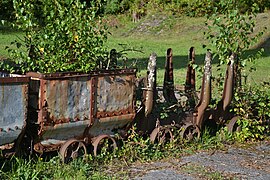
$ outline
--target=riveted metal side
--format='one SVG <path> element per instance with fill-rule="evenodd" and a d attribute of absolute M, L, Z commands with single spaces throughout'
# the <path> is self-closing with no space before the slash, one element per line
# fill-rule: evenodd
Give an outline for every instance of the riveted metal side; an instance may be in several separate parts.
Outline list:
<path fill-rule="evenodd" d="M 8 77 L 4 78 L 0 78 L 0 145 L 3 145 L 14 142 L 22 132 L 26 124 L 27 116 L 28 100 L 28 96 L 29 78 L 21 77 Z"/>
<path fill-rule="evenodd" d="M 108 76 L 98 77 L 97 90 L 97 118 L 110 117 L 114 116 L 118 116 L 126 114 L 134 113 L 134 105 L 135 77 L 131 75 L 111 75 L 113 76 Z"/>
<path fill-rule="evenodd" d="M 97 117 L 97 108 L 95 104 L 96 104 L 97 98 L 97 77 L 95 76 L 94 75 L 91 79 L 91 85 L 92 91 L 91 89 L 91 94 L 90 105 L 91 103 L 90 118 L 91 121 L 90 126 L 92 126 L 93 125 L 94 119 L 95 118 Z"/>
<path fill-rule="evenodd" d="M 131 121 L 132 121 L 135 115 L 135 70 L 110 70 L 106 71 L 95 71 L 88 74 L 69 73 L 49 74 L 44 74 L 32 73 L 33 79 L 40 81 L 39 98 L 39 117 L 38 124 L 40 125 L 39 138 L 35 143 L 35 150 L 40 152 L 59 148 L 62 142 L 70 138 L 84 139 L 88 139 L 97 134 L 102 133 L 104 128 L 105 129 L 111 132 L 116 128 L 121 128 Z M 97 131 L 92 129 L 97 129 L 98 133 L 91 133 Z"/>
<path fill-rule="evenodd" d="M 131 113 L 129 114 L 127 114 L 119 116 L 106 117 L 98 119 L 96 119 L 94 124 L 93 125 L 90 129 L 89 134 L 91 137 L 95 137 L 102 134 L 113 135 L 114 135 L 114 130 L 118 129 L 123 127 L 133 120 L 135 116 L 135 114 Z"/>
<path fill-rule="evenodd" d="M 88 82 L 90 78 L 86 77 L 81 77 L 79 78 L 70 78 L 66 80 L 47 80 L 45 97 L 48 108 L 48 119 L 46 125 L 50 125 L 62 123 L 66 123 L 74 121 L 81 121 L 90 119 L 90 103 L 91 98 L 90 97 L 91 87 Z"/>

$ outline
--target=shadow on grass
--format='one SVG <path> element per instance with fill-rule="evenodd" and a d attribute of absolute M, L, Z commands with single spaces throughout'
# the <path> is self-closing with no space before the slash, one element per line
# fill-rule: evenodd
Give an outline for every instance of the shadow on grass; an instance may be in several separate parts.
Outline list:
<path fill-rule="evenodd" d="M 0 33 L 4 34 L 8 34 L 20 32 L 22 31 L 15 29 L 17 28 L 14 28 L 10 25 L 4 25 L 6 26 L 1 25 L 1 22 L 0 25 Z"/>
<path fill-rule="evenodd" d="M 264 48 L 264 52 L 262 53 L 262 57 L 270 57 L 270 36 L 267 38 L 255 48 L 250 50 L 245 51 L 245 55 L 244 56 L 246 57 L 253 54 L 257 53 L 261 48 Z M 173 56 L 173 63 L 174 69 L 179 69 L 186 68 L 189 62 L 189 60 L 188 55 L 184 56 L 178 56 L 180 55 L 176 56 Z M 147 70 L 148 58 L 142 58 L 137 60 L 137 65 L 138 69 L 143 70 Z M 166 57 L 164 56 L 160 56 L 158 57 L 157 58 L 157 69 L 164 69 L 165 65 Z M 195 63 L 200 66 L 203 66 L 204 64 L 205 54 L 196 54 L 195 57 Z M 218 64 L 219 62 L 217 58 L 214 58 L 212 62 L 212 65 Z"/>
<path fill-rule="evenodd" d="M 179 69 L 186 68 L 189 62 L 188 55 L 184 56 L 173 56 L 173 63 L 174 69 Z M 146 70 L 147 68 L 148 62 L 148 58 L 137 59 L 137 65 L 138 69 L 142 70 Z M 160 56 L 158 57 L 157 58 L 157 69 L 164 69 L 166 60 L 166 57 L 164 56 Z M 203 65 L 204 63 L 205 55 L 203 54 L 198 54 L 200 55 L 196 55 L 195 59 L 195 63 L 198 65 Z M 213 62 L 214 64 L 219 62 L 216 59 L 215 58 Z"/>

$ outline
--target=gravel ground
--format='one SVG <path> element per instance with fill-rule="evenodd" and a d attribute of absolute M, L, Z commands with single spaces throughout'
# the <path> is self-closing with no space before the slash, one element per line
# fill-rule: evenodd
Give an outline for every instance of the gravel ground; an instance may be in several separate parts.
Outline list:
<path fill-rule="evenodd" d="M 132 179 L 141 180 L 148 180 L 153 179 L 157 180 L 174 179 L 185 179 L 189 180 L 194 179 L 245 179 L 266 180 L 270 179 L 270 142 L 265 141 L 248 147 L 228 147 L 228 151 L 223 151 L 199 152 L 195 154 L 188 156 L 181 157 L 169 160 L 165 162 L 155 162 L 148 164 L 144 164 L 139 167 L 132 167 L 130 171 Z"/>

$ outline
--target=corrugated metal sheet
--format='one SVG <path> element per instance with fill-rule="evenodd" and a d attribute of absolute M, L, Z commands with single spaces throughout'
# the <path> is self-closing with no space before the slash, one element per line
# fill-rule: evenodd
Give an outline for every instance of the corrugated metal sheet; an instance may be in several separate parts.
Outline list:
<path fill-rule="evenodd" d="M 0 78 L 0 146 L 8 143 L 12 143 L 19 135 L 22 131 L 24 125 L 25 125 L 27 117 L 28 97 L 28 86 L 29 78 L 21 77 L 9 77 L 5 78 Z"/>

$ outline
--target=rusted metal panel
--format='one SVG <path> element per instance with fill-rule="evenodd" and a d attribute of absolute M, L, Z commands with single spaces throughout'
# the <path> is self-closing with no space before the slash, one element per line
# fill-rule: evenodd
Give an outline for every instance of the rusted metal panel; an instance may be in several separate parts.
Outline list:
<path fill-rule="evenodd" d="M 19 135 L 22 131 L 26 122 L 27 117 L 28 97 L 28 88 L 29 78 L 23 77 L 10 77 L 0 78 L 0 136 L 0 145 L 5 145 L 3 144 L 11 143 L 18 138 Z"/>
<path fill-rule="evenodd" d="M 38 117 L 38 121 L 41 127 L 40 130 L 39 135 L 42 140 L 55 139 L 59 140 L 68 139 L 77 136 L 83 136 L 84 131 L 90 123 L 91 117 L 91 77 L 82 75 L 83 76 L 67 77 L 60 77 L 60 79 L 53 78 L 45 79 L 40 79 L 39 103 L 39 107 L 40 111 Z"/>
<path fill-rule="evenodd" d="M 105 131 L 112 135 L 112 130 L 125 126 L 128 123 L 133 120 L 135 113 L 135 76 L 136 72 L 134 69 L 130 70 L 117 70 L 95 71 L 88 74 L 70 73 L 59 73 L 47 74 L 29 73 L 28 75 L 32 77 L 33 81 L 39 81 L 40 86 L 38 94 L 39 99 L 38 102 L 39 111 L 38 116 L 38 123 L 40 126 L 38 146 L 53 146 L 65 140 L 75 137 L 81 139 L 87 138 L 101 134 Z M 51 149 L 47 147 L 43 149 Z"/>
<path fill-rule="evenodd" d="M 43 130 L 43 132 L 41 136 L 42 141 L 41 144 L 44 144 L 43 140 L 44 141 L 48 144 L 59 141 L 70 139 L 74 137 L 79 137 L 83 138 L 83 134 L 85 130 L 89 125 L 90 124 L 90 120 L 84 120 L 86 121 L 81 121 L 65 123 L 56 124 L 53 126 L 45 126 Z"/>
<path fill-rule="evenodd" d="M 32 78 L 31 85 L 32 94 L 30 96 L 33 101 L 30 102 L 31 106 L 38 108 L 38 123 L 40 127 L 39 130 L 37 143 L 39 142 L 46 145 L 52 145 L 59 141 L 66 140 L 73 137 L 83 136 L 85 129 L 91 124 L 92 116 L 92 97 L 92 78 L 89 74 L 75 73 L 54 73 L 50 74 L 28 73 L 27 75 Z M 46 149 L 51 150 L 51 147 Z M 35 147 L 40 147 L 40 145 Z"/>
<path fill-rule="evenodd" d="M 97 119 L 95 119 L 95 121 L 89 132 L 89 136 L 94 137 L 95 137 L 102 134 L 113 135 L 114 135 L 114 132 L 112 131 L 123 127 L 129 123 L 134 119 L 135 115 L 134 113 L 131 113 L 129 114 L 117 116 L 108 117 Z"/>
<path fill-rule="evenodd" d="M 116 71 L 111 75 L 105 72 L 97 77 L 96 82 L 97 83 L 96 90 L 96 99 L 94 107 L 95 107 L 95 119 L 93 125 L 89 130 L 89 136 L 96 136 L 102 134 L 108 134 L 112 135 L 114 130 L 122 127 L 126 125 L 134 119 L 135 115 L 135 70 L 128 71 L 124 71 L 119 71 L 117 75 Z"/>
<path fill-rule="evenodd" d="M 134 95 L 135 88 L 134 83 L 135 85 L 135 80 L 132 76 L 124 75 L 112 75 L 114 76 L 110 76 L 98 77 L 97 90 L 97 117 L 106 117 L 132 113 L 134 108 L 134 99 L 135 93 Z"/>
<path fill-rule="evenodd" d="M 88 77 L 82 77 L 80 78 L 64 80 L 46 80 L 45 84 L 45 90 L 44 94 L 45 94 L 44 100 L 46 101 L 45 108 L 47 107 L 48 118 L 46 124 L 47 125 L 54 124 L 58 124 L 62 122 L 79 121 L 83 120 L 90 119 L 90 99 L 91 85 Z"/>

